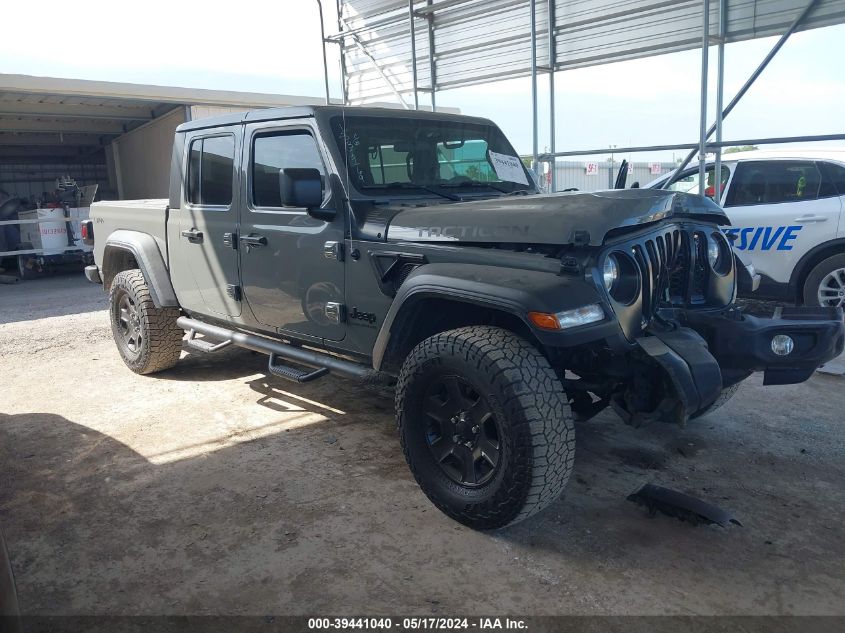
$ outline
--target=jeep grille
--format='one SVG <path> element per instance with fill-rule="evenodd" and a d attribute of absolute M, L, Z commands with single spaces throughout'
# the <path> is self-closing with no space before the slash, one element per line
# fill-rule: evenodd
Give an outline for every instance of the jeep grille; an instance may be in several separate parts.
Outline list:
<path fill-rule="evenodd" d="M 677 308 L 722 307 L 730 303 L 733 297 L 733 274 L 717 275 L 712 271 L 708 262 L 707 249 L 707 231 L 703 227 L 685 226 L 668 226 L 633 240 L 614 246 L 611 252 L 622 254 L 627 251 L 635 262 L 640 276 L 640 292 L 634 301 L 620 302 L 611 296 L 612 306 L 627 336 L 632 339 L 649 322 L 660 305 L 668 303 Z"/>

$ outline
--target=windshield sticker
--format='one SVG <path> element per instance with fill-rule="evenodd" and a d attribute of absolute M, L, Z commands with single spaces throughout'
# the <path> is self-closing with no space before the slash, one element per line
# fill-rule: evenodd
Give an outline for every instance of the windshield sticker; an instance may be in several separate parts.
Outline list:
<path fill-rule="evenodd" d="M 518 157 L 497 153 L 492 151 L 488 151 L 490 161 L 494 168 L 498 177 L 503 181 L 511 182 L 525 185 L 529 185 L 521 161 Z"/>
<path fill-rule="evenodd" d="M 337 131 L 338 135 L 346 151 L 347 164 L 348 170 L 354 174 L 360 183 L 365 183 L 365 177 L 363 169 L 358 158 L 360 142 L 359 134 L 355 133 L 350 135 L 343 124 L 337 124 Z"/>

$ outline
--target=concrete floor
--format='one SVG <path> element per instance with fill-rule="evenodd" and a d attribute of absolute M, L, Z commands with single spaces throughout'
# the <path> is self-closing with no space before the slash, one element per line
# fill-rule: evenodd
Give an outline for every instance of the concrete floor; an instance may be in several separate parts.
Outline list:
<path fill-rule="evenodd" d="M 818 374 L 804 385 L 762 388 L 760 378 L 751 378 L 724 409 L 683 429 L 660 425 L 634 430 L 608 411 L 578 427 L 577 469 L 563 497 L 543 514 L 513 528 L 493 533 L 476 533 L 446 518 L 420 493 L 403 460 L 394 427 L 391 401 L 364 392 L 354 383 L 332 378 L 301 386 L 266 377 L 263 357 L 236 349 L 208 358 L 187 354 L 176 368 L 157 377 L 138 377 L 123 367 L 110 337 L 102 292 L 75 275 L 0 287 L 0 514 L 17 576 L 22 610 L 32 614 L 457 614 L 845 614 L 845 378 Z M 697 527 L 660 515 L 653 517 L 624 498 L 647 481 L 673 487 L 734 510 L 743 527 Z"/>

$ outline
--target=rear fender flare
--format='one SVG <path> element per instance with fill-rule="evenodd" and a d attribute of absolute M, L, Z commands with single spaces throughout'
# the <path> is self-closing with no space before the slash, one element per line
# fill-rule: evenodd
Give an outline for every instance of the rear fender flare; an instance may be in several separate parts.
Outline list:
<path fill-rule="evenodd" d="M 106 241 L 106 245 L 104 249 L 102 277 L 107 290 L 110 285 L 111 281 L 118 272 L 110 262 L 115 260 L 115 256 L 128 252 L 133 256 L 146 281 L 149 286 L 151 297 L 156 307 L 178 307 L 178 301 L 170 279 L 164 258 L 154 238 L 149 234 L 135 231 L 123 230 L 118 230 L 110 234 Z"/>

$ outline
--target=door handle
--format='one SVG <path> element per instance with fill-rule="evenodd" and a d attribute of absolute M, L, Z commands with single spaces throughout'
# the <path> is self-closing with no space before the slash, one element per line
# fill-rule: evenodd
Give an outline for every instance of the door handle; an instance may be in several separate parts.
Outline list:
<path fill-rule="evenodd" d="M 798 217 L 793 220 L 795 222 L 807 223 L 824 222 L 828 220 L 828 216 L 814 215 L 807 215 Z"/>
<path fill-rule="evenodd" d="M 203 238 L 203 233 L 195 228 L 189 230 L 185 230 L 181 231 L 181 236 L 185 237 L 191 242 L 197 243 L 202 242 Z"/>
<path fill-rule="evenodd" d="M 265 246 L 268 242 L 266 236 L 259 235 L 249 234 L 251 235 L 241 236 L 239 241 L 249 247 L 254 247 Z"/>

